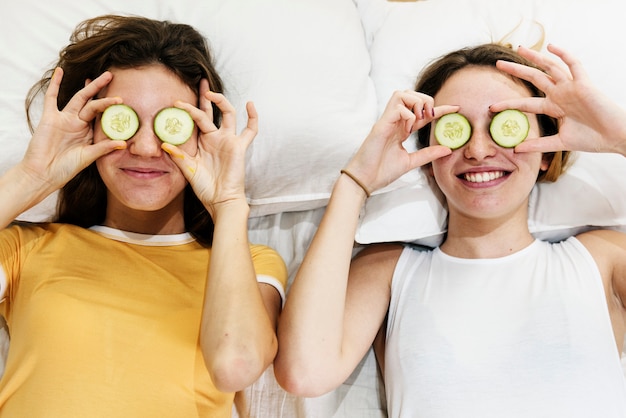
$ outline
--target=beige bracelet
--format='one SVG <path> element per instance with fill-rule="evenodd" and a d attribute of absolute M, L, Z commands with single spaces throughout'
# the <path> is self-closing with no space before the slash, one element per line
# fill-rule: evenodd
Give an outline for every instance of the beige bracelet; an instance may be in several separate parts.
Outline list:
<path fill-rule="evenodd" d="M 367 198 L 368 198 L 372 195 L 371 194 L 367 187 L 351 173 L 344 169 L 343 169 L 339 171 L 341 172 L 339 173 L 344 174 L 354 181 L 365 193 Z"/>

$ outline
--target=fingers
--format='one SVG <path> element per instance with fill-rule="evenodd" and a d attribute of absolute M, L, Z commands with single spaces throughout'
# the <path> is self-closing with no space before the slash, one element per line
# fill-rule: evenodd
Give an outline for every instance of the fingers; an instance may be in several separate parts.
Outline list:
<path fill-rule="evenodd" d="M 226 98 L 223 94 L 218 93 L 210 91 L 206 91 L 204 95 L 207 100 L 208 100 L 218 107 L 222 113 L 222 119 L 221 128 L 236 130 L 236 110 Z"/>
<path fill-rule="evenodd" d="M 236 130 L 236 110 L 222 94 L 213 92 L 209 90 L 208 82 L 204 78 L 201 82 L 200 90 L 199 107 L 181 101 L 177 101 L 174 105 L 189 112 L 202 133 L 211 133 L 219 129 L 214 123 L 213 118 L 213 104 L 217 105 L 222 113 L 222 117 L 221 128 Z"/>
<path fill-rule="evenodd" d="M 208 89 L 208 84 L 205 79 L 201 84 L 200 90 L 202 93 L 199 103 L 199 109 L 188 103 L 180 102 L 176 102 L 175 106 L 188 111 L 191 115 L 201 132 L 206 134 L 221 131 L 225 132 L 231 135 L 236 135 L 236 108 L 227 100 L 223 94 L 213 92 Z M 248 118 L 247 125 L 239 136 L 246 144 L 250 144 L 258 132 L 258 114 L 254 105 L 252 102 L 247 102 L 246 109 Z M 219 129 L 213 122 L 212 117 L 214 103 L 222 113 L 222 122 Z"/>
<path fill-rule="evenodd" d="M 559 47 L 552 44 L 548 44 L 547 50 L 554 54 L 562 60 L 567 66 L 573 78 L 576 79 L 586 78 L 587 74 L 581 61 L 576 58 L 575 56 L 564 49 Z"/>
<path fill-rule="evenodd" d="M 403 105 L 396 105 L 395 111 L 392 115 L 393 119 L 392 118 L 392 122 L 401 121 L 406 135 L 410 134 L 413 130 L 413 127 L 418 119 L 414 111 L 410 109 Z M 421 109 L 418 113 L 421 115 Z"/>
<path fill-rule="evenodd" d="M 161 146 L 162 150 L 166 152 L 170 155 L 172 161 L 176 164 L 183 174 L 187 180 L 191 182 L 191 180 L 195 174 L 197 169 L 197 162 L 194 160 L 196 159 L 183 151 L 183 150 L 176 146 L 168 143 L 162 143 Z"/>
<path fill-rule="evenodd" d="M 489 107 L 490 112 L 497 113 L 507 109 L 516 109 L 526 113 L 539 114 L 546 114 L 546 110 L 544 104 L 546 99 L 539 97 L 529 97 L 525 98 L 519 98 L 511 99 L 495 103 Z M 556 117 L 554 114 L 550 116 Z"/>
<path fill-rule="evenodd" d="M 79 114 L 86 105 L 89 102 L 105 87 L 109 84 L 113 77 L 112 73 L 105 71 L 104 73 L 89 83 L 72 97 L 66 106 L 64 110 L 77 114 Z M 117 98 L 111 98 L 117 100 L 121 103 L 121 99 Z M 57 87 L 57 93 L 58 91 L 58 85 Z M 59 84 L 60 86 L 60 79 Z"/>
<path fill-rule="evenodd" d="M 91 145 L 84 147 L 83 151 L 83 155 L 88 165 L 99 158 L 116 150 L 121 150 L 127 148 L 128 145 L 126 141 L 121 141 L 108 140 L 104 141 L 100 141 Z"/>
<path fill-rule="evenodd" d="M 543 71 L 520 64 L 504 61 L 498 61 L 496 65 L 500 69 L 512 75 L 530 82 L 537 86 L 541 91 L 547 92 L 554 84 L 575 79 L 582 79 L 588 76 L 581 62 L 566 50 L 551 44 L 547 46 L 547 50 L 557 56 L 561 61 L 561 63 L 540 52 L 521 46 L 518 49 L 519 55 L 531 61 Z M 562 66 L 563 62 L 566 66 Z"/>
<path fill-rule="evenodd" d="M 208 104 L 208 108 L 206 104 L 200 104 L 204 109 L 199 109 L 191 104 L 180 101 L 176 101 L 173 105 L 188 112 L 191 116 L 197 126 L 202 133 L 209 133 L 216 132 L 218 129 L 213 122 L 212 117 L 212 112 L 210 102 Z"/>
<path fill-rule="evenodd" d="M 386 109 L 391 109 L 395 108 L 399 105 L 411 111 L 417 119 L 423 119 L 429 117 L 433 117 L 434 107 L 434 100 L 428 95 L 411 90 L 406 90 L 402 91 L 395 91 L 389 101 Z"/>
<path fill-rule="evenodd" d="M 44 96 L 44 106 L 53 105 L 57 110 L 57 99 L 60 86 L 63 76 L 63 71 L 61 67 L 57 67 L 54 71 L 51 78 L 50 82 Z"/>
<path fill-rule="evenodd" d="M 497 61 L 496 66 L 499 69 L 513 76 L 529 82 L 536 86 L 539 89 L 544 92 L 554 85 L 554 80 L 550 75 L 538 69 L 521 64 L 508 61 Z"/>
<path fill-rule="evenodd" d="M 456 112 L 460 110 L 460 106 L 456 105 L 441 105 L 434 108 L 434 115 L 433 119 L 436 119 L 441 117 L 447 114 Z"/>
<path fill-rule="evenodd" d="M 407 135 L 423 126 L 434 118 L 436 113 L 433 98 L 425 94 L 410 90 L 394 91 L 381 117 L 381 121 L 394 124 L 399 123 L 403 126 L 404 132 Z"/>
<path fill-rule="evenodd" d="M 515 147 L 514 151 L 517 153 L 534 152 L 539 152 L 543 153 L 548 152 L 553 152 L 560 151 L 566 149 L 558 135 L 549 136 L 538 138 L 529 138 L 524 141 Z"/>
<path fill-rule="evenodd" d="M 521 56 L 526 58 L 533 62 L 533 63 L 544 71 L 541 71 L 534 69 L 533 73 L 539 74 L 543 73 L 547 75 L 546 79 L 550 80 L 551 84 L 566 80 L 570 80 L 572 78 L 569 70 L 560 63 L 550 57 L 546 54 L 527 48 L 520 46 L 517 51 Z M 535 85 L 543 90 L 542 86 L 535 84 Z M 550 86 L 547 84 L 546 88 Z"/>
<path fill-rule="evenodd" d="M 425 148 L 419 150 L 410 154 L 410 159 L 411 167 L 415 168 L 423 166 L 433 161 L 451 154 L 453 152 L 450 148 L 440 145 L 432 145 Z"/>
<path fill-rule="evenodd" d="M 200 83 L 199 90 L 199 107 L 203 112 L 207 114 L 212 122 L 214 122 L 213 117 L 213 109 L 212 102 L 208 99 L 206 94 L 210 91 L 209 83 L 207 79 L 202 79 Z"/>
<path fill-rule="evenodd" d="M 94 119 L 98 113 L 103 112 L 109 105 L 121 103 L 122 99 L 118 97 L 110 97 L 94 100 L 93 99 L 105 86 L 109 84 L 113 77 L 111 73 L 107 71 L 92 81 L 87 81 L 85 87 L 77 92 L 68 102 L 63 111 L 75 115 L 84 122 L 88 122 Z M 58 103 L 57 105 L 58 94 L 63 76 L 63 68 L 57 67 L 52 76 L 44 97 L 44 109 L 48 112 L 54 112 L 58 111 Z"/>
<path fill-rule="evenodd" d="M 108 97 L 104 98 L 95 100 L 89 102 L 78 112 L 78 116 L 82 121 L 87 122 L 93 120 L 96 116 L 104 111 L 108 107 L 112 105 L 122 103 L 122 99 L 119 97 Z"/>
<path fill-rule="evenodd" d="M 246 102 L 246 109 L 248 117 L 247 127 L 243 130 L 240 136 L 247 144 L 250 144 L 255 137 L 258 132 L 258 114 L 254 105 L 253 102 Z"/>

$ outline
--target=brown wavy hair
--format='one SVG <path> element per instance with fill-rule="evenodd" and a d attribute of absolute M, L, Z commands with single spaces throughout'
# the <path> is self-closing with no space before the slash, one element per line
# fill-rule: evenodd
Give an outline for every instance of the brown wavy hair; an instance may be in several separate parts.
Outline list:
<path fill-rule="evenodd" d="M 505 46 L 498 43 L 490 43 L 471 47 L 463 48 L 449 53 L 439 58 L 426 67 L 420 74 L 414 90 L 433 96 L 438 92 L 449 78 L 458 71 L 469 66 L 482 66 L 495 67 L 498 60 L 505 60 L 537 68 L 534 64 L 519 55 L 509 46 Z M 548 170 L 539 172 L 537 181 L 554 182 L 565 171 L 570 154 L 568 151 L 558 151 L 544 154 L 550 162 Z M 537 116 L 541 136 L 555 135 L 558 131 L 558 120 L 549 116 L 541 114 Z M 428 147 L 431 127 L 431 123 L 418 130 L 417 135 L 419 148 Z M 533 97 L 545 97 L 545 94 L 530 82 L 509 75 L 514 81 L 521 84 L 530 92 Z"/>
<path fill-rule="evenodd" d="M 113 68 L 125 69 L 155 64 L 165 65 L 199 96 L 199 81 L 206 77 L 213 92 L 223 93 L 223 83 L 214 66 L 208 42 L 202 34 L 189 25 L 150 19 L 138 16 L 104 15 L 86 20 L 77 25 L 70 38 L 70 43 L 60 51 L 58 62 L 43 75 L 42 79 L 32 86 L 27 96 L 25 105 L 29 127 L 33 131 L 31 112 L 35 98 L 47 90 L 55 67 L 61 67 L 65 71 L 58 96 L 57 104 L 59 109 L 64 108 L 73 96 L 82 88 L 87 79 L 93 80 L 107 70 Z M 86 227 L 100 224 L 104 221 L 107 203 L 106 188 L 94 163 L 82 171 L 60 190 L 55 221 Z M 212 241 L 214 224 L 207 211 L 188 184 L 184 192 L 184 216 L 186 229 L 201 242 L 209 245 Z M 219 127 L 222 113 L 214 106 L 213 119 Z"/>

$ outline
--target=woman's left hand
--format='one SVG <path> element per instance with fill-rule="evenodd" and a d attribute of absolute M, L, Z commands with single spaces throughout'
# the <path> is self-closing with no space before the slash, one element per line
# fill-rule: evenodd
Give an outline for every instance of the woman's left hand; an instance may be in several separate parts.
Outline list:
<path fill-rule="evenodd" d="M 522 47 L 517 52 L 544 70 L 504 61 L 497 62 L 498 68 L 516 77 L 529 81 L 546 94 L 545 98 L 532 98 L 508 100 L 490 106 L 493 112 L 498 112 L 507 108 L 514 108 L 527 112 L 546 115 L 559 119 L 559 132 L 553 136 L 538 138 L 529 138 L 516 147 L 516 152 L 531 152 L 535 151 L 546 152 L 564 150 L 598 152 L 614 152 L 626 155 L 626 112 L 593 85 L 580 61 L 563 49 L 549 44 L 548 50 L 560 58 L 567 67 L 544 54 Z"/>
<path fill-rule="evenodd" d="M 188 111 L 194 120 L 199 130 L 198 137 L 198 147 L 196 155 L 191 155 L 185 152 L 179 147 L 166 143 L 162 143 L 162 149 L 170 154 L 173 160 L 181 170 L 190 183 L 195 193 L 215 219 L 215 212 L 218 206 L 240 200 L 246 201 L 245 188 L 245 163 L 246 151 L 256 135 L 258 130 L 258 116 L 253 103 L 249 102 L 246 107 L 248 118 L 247 127 L 237 136 L 236 110 L 225 97 L 221 94 L 210 91 L 206 80 L 202 80 L 200 88 L 200 104 L 198 108 L 187 103 L 176 102 L 176 106 Z M 212 122 L 212 105 L 218 106 L 222 113 L 222 122 L 219 128 Z"/>

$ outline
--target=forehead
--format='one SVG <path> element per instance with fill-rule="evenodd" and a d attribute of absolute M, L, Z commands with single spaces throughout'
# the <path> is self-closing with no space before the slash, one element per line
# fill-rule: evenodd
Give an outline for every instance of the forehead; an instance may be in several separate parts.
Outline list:
<path fill-rule="evenodd" d="M 101 96 L 119 96 L 123 98 L 124 102 L 131 102 L 142 101 L 149 98 L 154 99 L 159 99 L 172 102 L 176 100 L 182 100 L 194 102 L 197 99 L 195 93 L 187 84 L 168 68 L 162 65 L 151 65 L 142 67 L 126 68 L 111 68 L 109 71 L 113 74 L 113 78 L 108 86 L 101 92 Z"/>
<path fill-rule="evenodd" d="M 496 101 L 519 97 L 530 97 L 531 93 L 522 82 L 502 72 L 494 67 L 486 66 L 470 66 L 462 69 L 453 74 L 449 79 L 445 81 L 438 93 L 434 97 L 436 105 L 446 104 L 461 105 L 465 103 L 472 103 L 475 105 L 484 105 L 488 106 Z"/>

